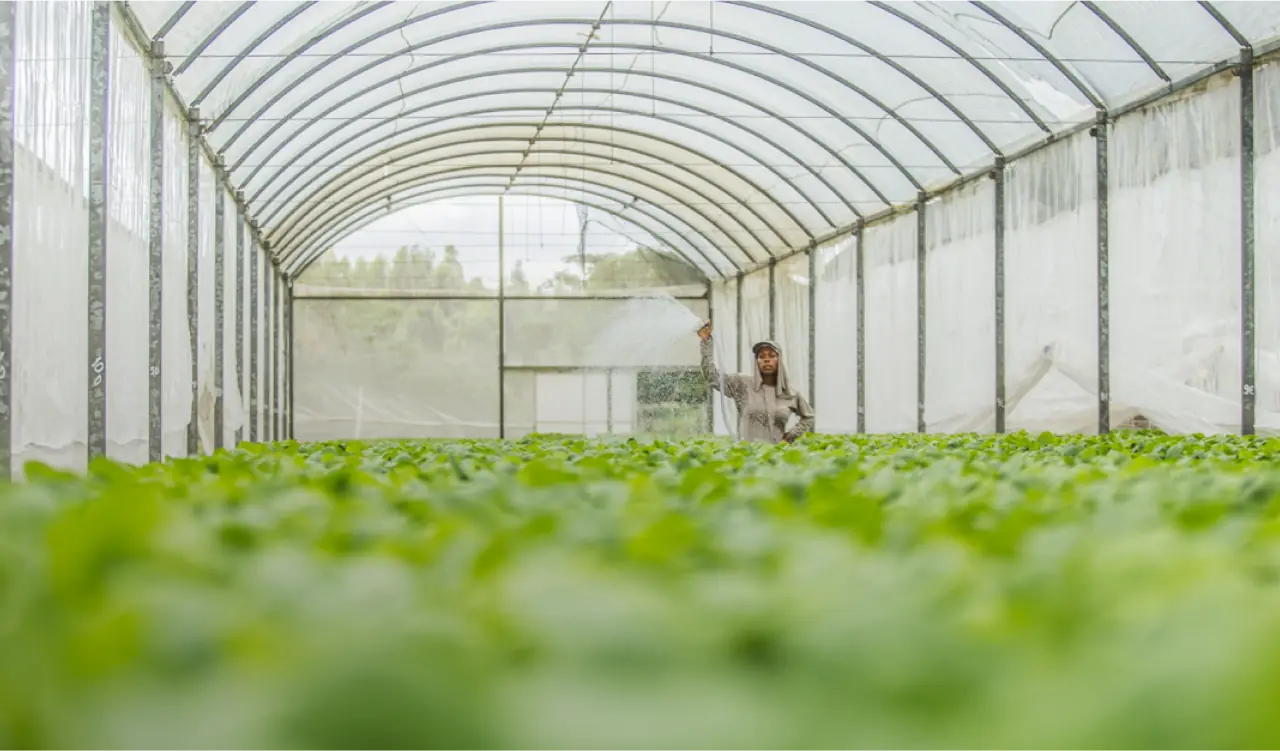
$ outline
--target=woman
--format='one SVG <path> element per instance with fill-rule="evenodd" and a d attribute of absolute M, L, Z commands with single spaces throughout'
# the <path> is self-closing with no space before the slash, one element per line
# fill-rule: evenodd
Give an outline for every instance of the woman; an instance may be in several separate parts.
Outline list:
<path fill-rule="evenodd" d="M 719 390 L 735 402 L 739 415 L 739 437 L 746 440 L 774 443 L 792 442 L 801 435 L 813 430 L 815 419 L 814 412 L 804 397 L 790 388 L 779 347 L 773 342 L 765 341 L 755 344 L 752 349 L 756 359 L 756 371 L 754 375 L 734 374 L 722 375 L 714 364 L 711 321 L 707 323 L 699 332 L 703 373 L 711 388 Z M 800 419 L 789 431 L 787 426 L 793 414 Z"/>

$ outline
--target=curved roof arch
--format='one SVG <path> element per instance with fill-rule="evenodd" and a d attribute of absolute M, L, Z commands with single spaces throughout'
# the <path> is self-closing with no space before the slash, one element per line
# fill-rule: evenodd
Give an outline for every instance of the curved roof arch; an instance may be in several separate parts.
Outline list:
<path fill-rule="evenodd" d="M 765 260 L 987 166 L 997 157 L 1169 90 L 1248 51 L 1271 49 L 1280 35 L 1280 3 L 956 2 L 765 3 L 761 2 L 428 2 L 188 2 L 131 3 L 124 10 L 152 40 L 162 40 L 180 98 L 200 108 L 205 139 L 228 165 L 229 179 L 248 194 L 247 208 L 271 238 L 291 237 L 273 251 L 293 252 L 291 229 L 314 219 L 323 227 L 349 206 L 307 203 L 344 179 L 342 160 L 372 159 L 413 143 L 430 125 L 401 128 L 409 117 L 475 118 L 451 109 L 493 98 L 493 111 L 542 113 L 528 148 L 514 168 L 507 153 L 488 152 L 489 171 L 515 171 L 506 189 L 515 190 L 545 131 L 598 127 L 600 119 L 627 118 L 632 130 L 652 130 L 644 159 L 666 158 L 662 179 L 619 164 L 597 168 L 627 177 L 595 177 L 594 188 L 660 180 L 667 196 L 652 201 L 708 205 L 665 208 L 699 226 L 698 249 L 739 266 Z M 747 205 L 745 188 L 769 196 L 757 206 Z M 384 191 L 349 192 L 358 204 Z M 673 181 L 678 166 L 700 174 Z M 337 168 L 317 156 L 341 155 Z"/>
<path fill-rule="evenodd" d="M 474 182 L 452 185 L 435 184 L 404 192 L 384 206 L 370 207 L 348 218 L 340 225 L 331 230 L 328 235 L 284 268 L 296 278 L 322 257 L 332 246 L 382 218 L 408 208 L 451 199 L 482 196 L 493 197 L 513 195 L 549 199 L 582 205 L 609 215 L 620 221 L 638 228 L 655 241 L 656 249 L 665 250 L 674 254 L 709 277 L 720 273 L 716 266 L 700 254 L 691 255 L 668 243 L 646 219 L 626 215 L 635 207 L 610 205 L 610 197 L 597 191 L 587 191 L 588 198 L 582 195 L 571 195 L 568 188 L 557 192 L 554 185 L 524 184 L 508 191 L 502 179 L 478 179 L 473 175 Z M 581 193 L 581 187 L 573 186 L 572 193 Z M 658 227 L 670 228 L 656 221 Z"/>
<path fill-rule="evenodd" d="M 721 271 L 740 272 L 753 261 L 734 237 L 728 236 L 727 241 L 716 241 L 725 236 L 723 230 L 697 205 L 674 196 L 663 186 L 650 184 L 637 177 L 614 175 L 594 167 L 555 165 L 534 165 L 527 170 L 526 181 L 552 180 L 574 186 L 574 190 L 584 190 L 588 187 L 617 192 L 660 209 L 691 230 L 707 244 L 700 249 L 711 259 L 719 258 L 722 262 L 712 264 Z M 494 169 L 492 164 L 481 163 L 473 165 L 448 166 L 424 175 L 411 176 L 383 186 L 367 200 L 347 204 L 324 216 L 324 223 L 309 234 L 309 239 L 284 250 L 272 248 L 287 264 L 350 215 L 385 202 L 401 191 L 465 175 Z M 510 173 L 499 173 L 508 179 Z M 516 183 L 513 189 L 524 183 Z"/>
<path fill-rule="evenodd" d="M 743 211 L 726 210 L 726 201 L 717 201 L 706 191 L 717 191 L 716 183 L 693 170 L 639 150 L 637 154 L 659 160 L 657 167 L 617 154 L 618 147 L 600 139 L 567 136 L 539 139 L 538 152 L 529 152 L 526 145 L 529 138 L 511 137 L 469 138 L 463 141 L 421 148 L 402 157 L 400 166 L 382 175 L 377 167 L 366 169 L 361 177 L 375 177 L 365 184 L 343 183 L 334 193 L 318 197 L 313 219 L 287 229 L 288 234 L 268 238 L 272 247 L 287 252 L 310 239 L 347 206 L 358 206 L 377 201 L 404 183 L 473 164 L 499 165 L 511 170 L 512 184 L 519 170 L 561 170 L 586 182 L 633 191 L 642 190 L 658 192 L 673 202 L 672 209 L 693 214 L 710 227 L 710 234 L 720 252 L 738 265 L 759 264 L 772 258 L 764 233 L 783 237 L 777 227 L 769 223 L 747 202 L 736 203 Z M 605 154 L 587 154 L 585 147 L 599 146 Z M 529 161 L 529 156 L 552 157 L 549 161 Z M 459 129 L 457 135 L 474 134 L 474 129 Z M 546 147 L 543 143 L 563 143 L 563 148 Z"/>
<path fill-rule="evenodd" d="M 302 161 L 307 155 L 333 141 L 334 148 L 356 144 L 369 148 L 362 140 L 369 138 L 373 145 L 384 144 L 424 124 L 403 129 L 398 128 L 403 119 L 436 108 L 486 97 L 510 98 L 520 95 L 554 94 L 558 89 L 546 87 L 505 86 L 496 90 L 470 90 L 458 95 L 436 99 L 380 117 L 373 114 L 396 101 L 387 100 L 348 117 L 340 118 L 315 138 L 304 143 L 280 142 L 260 163 L 245 165 L 251 168 L 243 184 L 253 201 L 261 198 L 259 205 L 265 210 L 272 208 L 286 190 L 315 171 L 330 169 L 315 163 Z M 690 124 L 688 117 L 609 105 L 566 104 L 559 109 L 599 113 L 621 113 L 649 119 L 691 131 L 700 137 L 723 144 L 741 152 L 789 185 L 798 196 L 807 193 L 779 171 L 780 167 L 755 153 L 755 149 L 732 138 L 736 134 L 743 134 L 788 159 L 810 176 L 855 218 L 861 218 L 861 212 L 828 177 L 774 136 L 743 122 L 681 98 L 653 94 L 645 96 L 629 92 L 615 92 L 603 87 L 583 87 L 574 93 L 603 95 L 611 102 L 624 98 L 636 98 L 644 102 L 664 104 L 686 110 L 702 117 L 719 121 L 715 125 L 726 130 L 720 133 Z M 425 87 L 431 89 L 462 83 L 472 88 L 491 79 L 532 73 L 559 72 L 554 68 L 529 69 L 490 70 L 477 75 L 445 80 Z M 727 97 L 785 124 L 796 137 L 807 138 L 806 131 L 775 111 L 740 98 Z M 662 76 L 643 71 L 634 71 L 628 75 L 660 77 L 666 81 L 687 86 L 693 90 L 723 96 L 723 92 L 709 91 L 698 82 L 676 76 Z M 288 144 L 296 147 L 256 189 L 249 189 L 254 179 Z M 809 204 L 829 226 L 839 226 L 849 221 L 838 222 L 810 200 Z M 440 120 L 472 114 L 465 112 L 437 115 Z M 282 175 L 290 175 L 275 191 L 267 192 Z M 841 159 L 837 151 L 826 149 L 825 153 L 835 160 Z M 351 133 L 342 132 L 358 123 L 365 126 Z M 377 135 L 376 130 L 393 128 L 389 135 Z M 871 187 L 855 166 L 850 170 Z M 810 139 L 814 145 L 823 148 L 822 142 Z M 307 124 L 323 122 L 318 117 Z"/>
<path fill-rule="evenodd" d="M 517 114 L 522 110 L 494 107 L 466 111 L 443 121 L 456 124 L 451 128 L 418 135 L 406 142 L 389 145 L 374 154 L 362 154 L 357 166 L 349 167 L 331 179 L 316 179 L 294 191 L 294 197 L 313 187 L 307 198 L 300 199 L 289 217 L 306 216 L 300 209 L 312 202 L 309 196 L 317 196 L 316 201 L 323 202 L 327 198 L 316 194 L 330 185 L 328 195 L 350 187 L 351 183 L 379 168 L 405 159 L 404 150 L 435 138 L 448 135 L 468 136 L 473 132 L 499 128 L 535 128 L 534 136 L 538 143 L 557 142 L 567 139 L 548 134 L 549 130 L 566 130 L 574 142 L 594 143 L 640 154 L 688 175 L 701 179 L 730 197 L 729 205 L 724 207 L 726 214 L 735 206 L 741 205 L 779 242 L 794 246 L 786 237 L 778 222 L 785 219 L 810 241 L 815 237 L 787 206 L 753 179 L 730 164 L 717 161 L 702 151 L 654 134 L 606 123 L 537 123 L 520 121 L 483 122 L 458 125 L 467 118 L 489 115 Z M 714 167 L 729 173 L 729 179 L 713 180 L 703 171 L 692 169 L 699 166 Z M 780 216 L 770 220 L 763 216 L 752 201 L 753 195 L 763 204 L 772 206 Z M 600 138 L 587 138 L 587 131 L 602 131 Z M 735 194 L 734 187 L 746 189 L 746 196 Z M 676 161 L 685 154 L 697 161 Z M 288 232 L 290 224 L 286 222 L 281 224 L 282 232 Z M 817 204 L 806 198 L 809 205 L 817 211 Z M 268 213 L 265 221 L 270 222 L 275 215 Z M 770 255 L 767 244 L 762 242 L 765 252 Z M 531 138 L 529 154 L 535 146 Z M 669 149 L 671 156 L 662 153 Z M 652 149 L 648 141 L 655 142 Z"/>

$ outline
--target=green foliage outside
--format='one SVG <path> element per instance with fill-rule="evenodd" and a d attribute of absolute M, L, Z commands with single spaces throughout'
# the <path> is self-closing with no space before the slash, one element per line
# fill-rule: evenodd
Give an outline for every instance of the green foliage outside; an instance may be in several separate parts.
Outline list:
<path fill-rule="evenodd" d="M 808 437 L 798 445 L 775 447 L 710 440 L 605 442 L 539 436 L 516 442 L 409 442 L 249 445 L 211 457 L 133 468 L 99 460 L 84 478 L 31 466 L 29 484 L 0 487 L 0 745 L 6 747 L 631 748 L 944 747 L 1232 748 L 1280 746 L 1280 468 L 1280 440 L 1163 436 L 1129 433 L 1110 437 L 992 436 Z"/>

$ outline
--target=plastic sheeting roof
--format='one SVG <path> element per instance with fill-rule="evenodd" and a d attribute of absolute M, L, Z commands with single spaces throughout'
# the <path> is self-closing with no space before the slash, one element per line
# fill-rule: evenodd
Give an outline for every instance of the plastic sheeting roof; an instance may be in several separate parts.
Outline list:
<path fill-rule="evenodd" d="M 730 275 L 799 249 L 1026 146 L 1238 59 L 1242 47 L 1270 44 L 1280 32 L 1280 2 L 795 2 L 764 4 L 749 2 L 146 2 L 128 6 L 145 33 L 163 43 L 176 91 L 199 112 L 208 138 L 284 266 L 294 272 L 342 236 L 394 208 L 452 196 L 516 193 L 556 196 L 591 204 L 643 227 L 712 276 Z"/>

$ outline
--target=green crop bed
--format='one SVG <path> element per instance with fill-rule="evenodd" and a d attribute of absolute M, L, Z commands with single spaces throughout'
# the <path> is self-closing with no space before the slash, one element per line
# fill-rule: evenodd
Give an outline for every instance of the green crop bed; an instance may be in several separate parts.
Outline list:
<path fill-rule="evenodd" d="M 1280 442 L 1238 438 L 1171 438 L 1132 434 L 1111 437 L 819 437 L 782 449 L 709 441 L 600 442 L 543 436 L 522 441 L 248 446 L 210 458 L 134 468 L 99 462 L 85 478 L 31 466 L 29 483 L 0 489 L 0 747 L 637 747 L 1280 747 Z"/>

